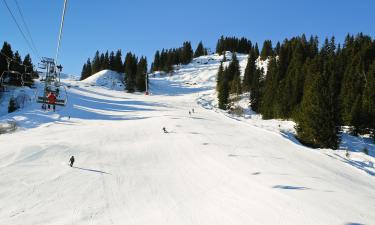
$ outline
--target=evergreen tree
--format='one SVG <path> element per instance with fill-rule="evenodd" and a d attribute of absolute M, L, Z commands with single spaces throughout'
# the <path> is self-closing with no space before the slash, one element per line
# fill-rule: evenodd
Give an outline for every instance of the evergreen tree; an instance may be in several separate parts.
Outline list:
<path fill-rule="evenodd" d="M 364 74 L 364 75 L 366 79 L 366 83 L 365 87 L 362 101 L 363 105 L 364 117 L 364 123 L 369 125 L 370 132 L 375 142 L 375 60 L 374 60 L 369 69 L 368 73 Z"/>
<path fill-rule="evenodd" d="M 12 97 L 9 102 L 8 109 L 8 113 L 10 113 L 16 111 L 18 109 L 15 99 Z"/>
<path fill-rule="evenodd" d="M 110 67 L 110 63 L 109 54 L 107 50 L 104 57 L 103 68 L 104 69 L 109 69 Z"/>
<path fill-rule="evenodd" d="M 105 57 L 104 53 L 101 53 L 100 56 L 99 60 L 100 70 L 98 71 L 106 69 L 105 66 Z"/>
<path fill-rule="evenodd" d="M 205 55 L 205 49 L 202 42 L 199 42 L 199 43 L 195 51 L 194 56 L 195 58 L 200 57 L 200 56 Z"/>
<path fill-rule="evenodd" d="M 218 93 L 218 107 L 221 109 L 226 110 L 227 108 L 229 97 L 229 82 L 225 73 L 226 69 L 224 71 L 223 78 L 221 82 L 219 82 Z"/>
<path fill-rule="evenodd" d="M 86 79 L 87 73 L 87 64 L 85 63 L 82 68 L 80 80 L 82 81 L 82 80 Z"/>
<path fill-rule="evenodd" d="M 258 44 L 259 43 L 256 43 L 254 49 L 255 56 L 257 59 L 260 55 Z"/>
<path fill-rule="evenodd" d="M 226 73 L 228 81 L 229 81 L 230 85 L 230 93 L 233 93 L 238 95 L 242 93 L 241 83 L 240 74 L 240 69 L 239 62 L 235 53 L 232 53 L 232 60 L 227 69 L 227 73 Z"/>
<path fill-rule="evenodd" d="M 254 74 L 253 75 L 252 80 L 252 84 L 250 88 L 250 104 L 253 111 L 258 112 L 259 112 L 260 105 L 261 101 L 261 96 L 262 82 L 263 70 L 259 69 L 256 69 Z"/>
<path fill-rule="evenodd" d="M 25 72 L 24 77 L 24 81 L 28 84 L 26 85 L 30 86 L 34 83 L 33 79 L 38 77 L 33 68 L 33 66 L 31 58 L 29 54 L 27 54 L 24 58 L 23 63 L 22 61 L 23 67 L 23 72 Z"/>
<path fill-rule="evenodd" d="M 187 64 L 191 62 L 193 58 L 193 51 L 191 45 L 191 43 L 189 42 L 184 42 L 183 45 L 182 50 L 181 63 L 183 64 Z"/>
<path fill-rule="evenodd" d="M 134 55 L 130 52 L 128 52 L 125 58 L 125 78 L 126 90 L 131 93 L 132 92 L 134 92 L 136 88 L 136 81 L 137 65 L 137 61 L 138 61 L 135 55 Z"/>
<path fill-rule="evenodd" d="M 255 76 L 256 68 L 256 55 L 254 50 L 249 53 L 249 54 L 247 62 L 247 67 L 246 65 L 243 81 L 243 87 L 244 91 L 250 91 L 252 84 L 253 77 Z"/>
<path fill-rule="evenodd" d="M 14 55 L 10 44 L 6 42 L 5 41 L 1 50 L 0 59 L 0 74 L 4 73 L 2 72 L 9 69 L 8 68 L 7 57 L 12 58 L 14 57 Z"/>
<path fill-rule="evenodd" d="M 11 67 L 10 65 L 11 70 L 17 71 L 18 72 L 22 74 L 23 72 L 24 74 L 24 69 L 22 65 L 20 64 L 22 64 L 22 60 L 21 56 L 17 50 L 14 55 L 13 59 L 11 63 Z"/>
<path fill-rule="evenodd" d="M 298 117 L 297 134 L 300 141 L 305 144 L 315 147 L 337 149 L 339 141 L 337 124 L 335 124 L 334 117 L 332 110 L 332 103 L 330 98 L 328 82 L 329 78 L 326 74 L 322 74 L 319 70 L 319 62 L 316 58 L 310 65 L 308 71 L 308 80 L 305 89 L 305 93 L 303 97 L 301 110 Z"/>
<path fill-rule="evenodd" d="M 155 71 L 159 71 L 161 67 L 160 66 L 161 62 L 160 64 L 160 52 L 158 51 L 157 50 L 154 57 L 154 61 L 153 64 L 151 68 L 152 68 L 152 72 Z"/>
<path fill-rule="evenodd" d="M 264 42 L 263 47 L 261 53 L 261 59 L 264 60 L 268 58 L 268 57 L 273 55 L 273 49 L 271 40 L 267 40 L 265 41 Z"/>
<path fill-rule="evenodd" d="M 82 70 L 80 80 L 83 80 L 91 76 L 92 74 L 92 67 L 91 62 L 89 57 L 87 61 L 85 64 L 84 63 Z"/>
<path fill-rule="evenodd" d="M 276 47 L 275 45 L 275 50 L 274 51 L 276 55 L 279 55 L 281 46 L 279 41 L 278 43 L 277 41 Z"/>
<path fill-rule="evenodd" d="M 219 68 L 216 81 L 217 81 L 216 88 L 217 91 L 219 91 L 219 87 L 220 87 L 222 80 L 223 82 L 224 76 L 224 71 L 223 62 L 221 62 Z"/>
<path fill-rule="evenodd" d="M 101 67 L 100 60 L 99 51 L 96 51 L 95 55 L 92 62 L 92 73 L 94 74 L 100 71 Z"/>
<path fill-rule="evenodd" d="M 117 50 L 116 52 L 115 59 L 115 65 L 114 70 L 118 72 L 118 73 L 122 73 L 123 71 L 124 66 L 122 60 L 122 55 L 121 50 Z"/>
<path fill-rule="evenodd" d="M 113 71 L 115 71 L 116 65 L 115 55 L 113 51 L 110 52 L 109 61 L 109 69 Z"/>
<path fill-rule="evenodd" d="M 276 113 L 277 93 L 279 82 L 279 70 L 278 61 L 275 57 L 271 57 L 269 61 L 268 66 L 267 74 L 265 77 L 264 86 L 264 90 L 262 96 L 262 100 L 260 104 L 260 111 L 263 117 L 263 119 L 268 119 L 275 118 L 277 114 Z"/>
<path fill-rule="evenodd" d="M 146 87 L 147 71 L 147 59 L 143 57 L 141 57 L 139 61 L 137 66 L 136 77 L 136 87 L 138 91 L 142 92 L 146 91 Z"/>

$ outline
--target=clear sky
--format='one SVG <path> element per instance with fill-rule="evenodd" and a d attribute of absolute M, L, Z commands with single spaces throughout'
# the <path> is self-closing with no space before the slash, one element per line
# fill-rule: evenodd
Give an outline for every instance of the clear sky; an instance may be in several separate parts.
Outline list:
<path fill-rule="evenodd" d="M 158 0 L 69 0 L 60 55 L 60 61 L 63 65 L 66 73 L 80 74 L 83 63 L 97 51 L 122 49 L 124 55 L 128 51 L 147 56 L 150 66 L 154 54 L 157 49 L 179 47 L 185 39 L 191 41 L 194 49 L 201 39 L 204 45 L 214 50 L 217 40 L 221 35 L 228 36 L 244 36 L 255 42 L 260 43 L 260 47 L 265 39 L 270 39 L 274 42 L 303 33 L 317 35 L 321 38 L 334 35 L 338 41 L 342 42 L 347 33 L 357 34 L 359 31 L 375 37 L 375 0 L 256 0 Z M 63 4 L 63 0 L 18 0 L 30 30 L 36 46 L 41 56 L 54 57 L 57 45 L 57 38 Z M 13 48 L 19 50 L 23 57 L 26 53 L 31 53 L 34 63 L 38 61 L 29 48 L 18 30 L 4 4 L 4 0 L 0 0 L 0 42 L 6 41 L 10 42 Z M 22 26 L 22 21 L 18 13 L 15 0 L 6 0 L 16 16 Z"/>

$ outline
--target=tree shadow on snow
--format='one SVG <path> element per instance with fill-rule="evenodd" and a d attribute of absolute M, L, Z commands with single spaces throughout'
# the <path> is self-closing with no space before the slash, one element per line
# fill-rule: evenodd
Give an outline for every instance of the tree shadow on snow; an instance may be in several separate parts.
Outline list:
<path fill-rule="evenodd" d="M 143 111 L 156 111 L 161 109 L 159 108 L 167 107 L 166 105 L 159 103 L 117 97 L 108 94 L 98 93 L 89 90 L 79 89 L 79 93 L 75 92 L 75 88 L 71 88 L 68 92 L 69 98 L 66 107 L 58 106 L 56 108 L 56 112 L 41 110 L 41 104 L 35 104 L 27 110 L 17 112 L 10 114 L 21 128 L 34 128 L 43 124 L 54 123 L 58 123 L 68 125 L 75 125 L 77 122 L 73 119 L 96 120 L 134 120 L 147 119 L 148 117 L 133 115 L 132 112 L 136 113 Z M 67 120 L 70 116 L 71 120 Z"/>
<path fill-rule="evenodd" d="M 375 176 L 375 172 L 374 172 L 369 169 L 373 169 L 373 165 L 369 164 L 366 164 L 365 162 L 353 160 L 354 159 L 348 159 L 341 156 L 337 154 L 333 154 L 336 156 L 337 156 L 340 161 L 347 163 L 359 169 L 364 171 L 368 174 L 372 176 Z"/>
<path fill-rule="evenodd" d="M 281 185 L 276 185 L 271 188 L 279 189 L 294 190 L 308 190 L 311 188 L 297 186 Z"/>
<path fill-rule="evenodd" d="M 96 170 L 92 169 L 84 168 L 74 166 L 71 168 L 73 168 L 86 171 L 98 173 L 111 175 L 113 175 L 109 173 L 104 171 Z"/>

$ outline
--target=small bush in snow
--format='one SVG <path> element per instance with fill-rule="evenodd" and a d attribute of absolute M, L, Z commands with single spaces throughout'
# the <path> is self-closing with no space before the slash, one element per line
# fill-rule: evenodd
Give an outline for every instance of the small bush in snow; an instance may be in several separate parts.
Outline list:
<path fill-rule="evenodd" d="M 237 106 L 232 106 L 230 109 L 230 113 L 235 115 L 238 116 L 243 116 L 244 114 L 244 110 L 241 106 L 235 105 Z"/>
<path fill-rule="evenodd" d="M 369 154 L 368 151 L 367 147 L 364 147 L 362 151 L 363 151 L 363 154 L 364 152 L 367 156 Z"/>
<path fill-rule="evenodd" d="M 18 107 L 14 98 L 11 98 L 9 102 L 8 109 L 8 113 L 10 113 L 15 111 L 19 108 Z"/>
<path fill-rule="evenodd" d="M 13 132 L 16 130 L 17 126 L 16 122 L 12 121 L 8 121 L 8 123 L 6 125 L 2 124 L 0 124 L 0 134 L 3 134 Z"/>

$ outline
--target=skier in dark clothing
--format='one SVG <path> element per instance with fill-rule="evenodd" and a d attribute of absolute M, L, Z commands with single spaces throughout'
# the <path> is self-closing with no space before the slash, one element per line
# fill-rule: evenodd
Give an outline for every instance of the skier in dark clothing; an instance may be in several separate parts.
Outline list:
<path fill-rule="evenodd" d="M 75 159 L 74 160 L 74 156 L 71 156 L 70 161 L 70 167 L 72 167 L 74 163 Z"/>
<path fill-rule="evenodd" d="M 168 133 L 168 132 L 164 126 L 162 129 L 164 133 Z"/>

